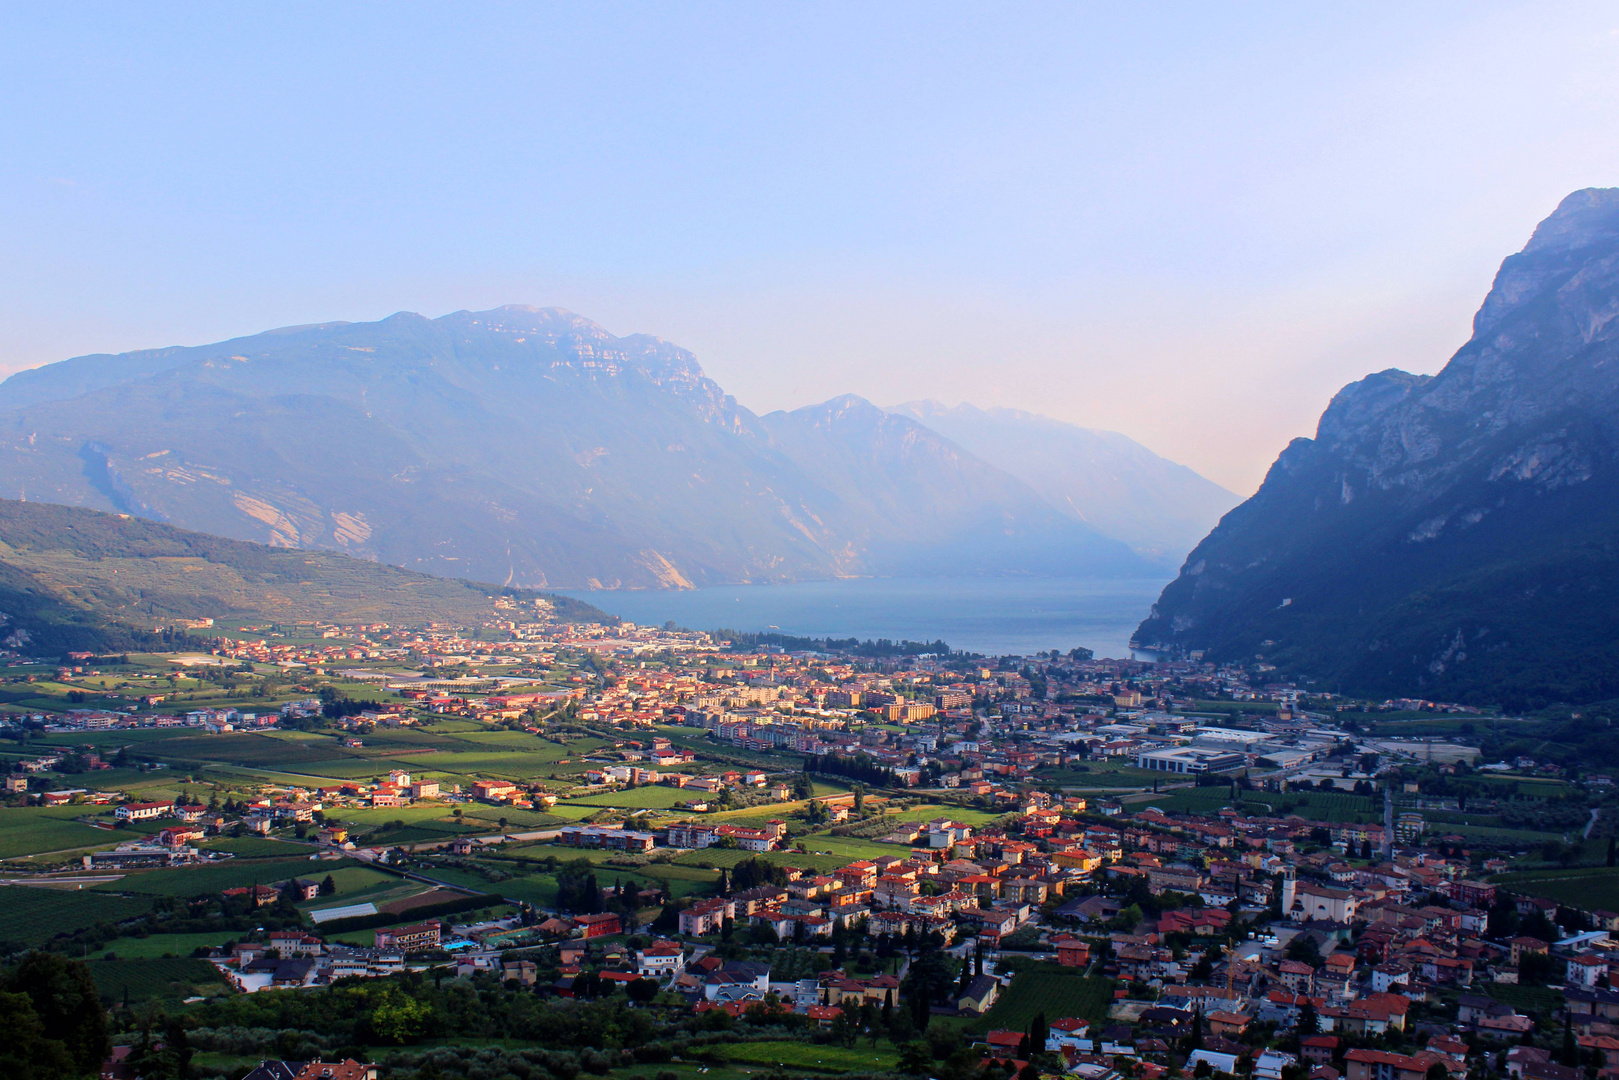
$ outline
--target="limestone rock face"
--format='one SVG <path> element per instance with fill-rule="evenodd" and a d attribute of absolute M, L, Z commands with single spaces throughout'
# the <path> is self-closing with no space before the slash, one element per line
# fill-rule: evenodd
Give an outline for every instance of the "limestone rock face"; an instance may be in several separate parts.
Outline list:
<path fill-rule="evenodd" d="M 1614 697 L 1619 691 L 1613 644 L 1619 633 L 1619 402 L 1619 188 L 1572 193 L 1537 229 L 1524 250 L 1506 259 L 1474 321 L 1474 333 L 1436 377 L 1384 370 L 1343 388 L 1326 407 L 1314 439 L 1297 439 L 1283 451 L 1255 496 L 1231 512 L 1196 548 L 1136 634 L 1137 643 L 1228 660 L 1247 660 L 1318 680 L 1321 689 L 1496 701 L 1519 704 Z"/>

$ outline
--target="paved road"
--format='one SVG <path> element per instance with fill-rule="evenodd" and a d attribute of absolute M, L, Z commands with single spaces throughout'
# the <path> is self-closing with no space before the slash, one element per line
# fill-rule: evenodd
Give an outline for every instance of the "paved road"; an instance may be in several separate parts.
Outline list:
<path fill-rule="evenodd" d="M 1600 812 L 1600 808 L 1592 808 L 1590 812 L 1590 818 L 1583 830 L 1582 839 L 1589 839 L 1592 830 L 1598 818 Z"/>

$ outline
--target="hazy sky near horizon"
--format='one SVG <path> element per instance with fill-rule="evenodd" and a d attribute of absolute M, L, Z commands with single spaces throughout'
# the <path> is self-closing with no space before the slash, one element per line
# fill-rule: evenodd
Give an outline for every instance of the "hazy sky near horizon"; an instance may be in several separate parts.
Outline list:
<path fill-rule="evenodd" d="M 0 8 L 0 220 L 0 372 L 81 354 L 213 341 L 282 325 L 524 303 L 571 308 L 617 333 L 649 332 L 686 346 L 740 402 L 762 413 L 853 392 L 885 405 L 918 398 L 1020 408 L 1126 433 L 1246 495 L 1290 437 L 1309 434 L 1328 397 L 1347 381 L 1389 366 L 1434 372 L 1462 342 L 1498 264 L 1571 189 L 1619 184 L 1619 9 L 1603 4 L 598 4 L 6 5 Z"/>

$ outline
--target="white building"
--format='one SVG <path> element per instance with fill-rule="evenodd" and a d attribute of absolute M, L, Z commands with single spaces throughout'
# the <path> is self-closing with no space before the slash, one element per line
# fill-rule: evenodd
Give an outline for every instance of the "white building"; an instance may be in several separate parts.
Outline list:
<path fill-rule="evenodd" d="M 1187 774 L 1231 771 L 1245 767 L 1247 760 L 1243 753 L 1200 747 L 1183 746 L 1139 751 L 1136 756 L 1136 765 L 1145 770 Z"/>

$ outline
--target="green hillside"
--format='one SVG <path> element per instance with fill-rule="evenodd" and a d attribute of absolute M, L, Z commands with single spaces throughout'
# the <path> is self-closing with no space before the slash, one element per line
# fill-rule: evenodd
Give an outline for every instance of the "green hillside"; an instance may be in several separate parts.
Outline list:
<path fill-rule="evenodd" d="M 473 622 L 491 616 L 497 595 L 522 601 L 547 600 L 559 617 L 576 621 L 616 621 L 591 605 L 566 597 L 431 576 L 329 552 L 276 547 L 194 533 L 145 519 L 50 504 L 0 500 L 0 643 L 39 654 L 56 654 L 73 648 L 101 652 L 161 648 L 162 640 L 153 630 L 176 620 L 203 618 L 325 623 L 378 622 L 407 625 L 431 621 Z"/>

